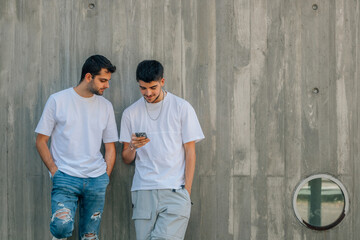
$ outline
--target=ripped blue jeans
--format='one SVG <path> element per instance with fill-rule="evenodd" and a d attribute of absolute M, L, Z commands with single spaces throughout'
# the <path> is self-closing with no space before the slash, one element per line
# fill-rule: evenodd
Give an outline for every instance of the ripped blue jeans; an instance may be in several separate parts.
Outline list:
<path fill-rule="evenodd" d="M 57 238 L 67 238 L 71 236 L 74 228 L 75 215 L 78 204 L 79 206 L 79 239 L 86 240 L 97 240 L 104 206 L 106 189 L 109 182 L 109 178 L 107 173 L 95 178 L 79 178 L 68 175 L 58 170 L 52 178 L 53 182 L 53 186 L 51 194 L 51 202 L 52 214 L 50 226 L 50 230 L 53 236 Z"/>

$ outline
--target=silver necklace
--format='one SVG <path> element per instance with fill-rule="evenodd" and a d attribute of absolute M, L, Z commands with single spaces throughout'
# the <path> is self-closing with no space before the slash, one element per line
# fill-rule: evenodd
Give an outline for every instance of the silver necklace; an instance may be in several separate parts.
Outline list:
<path fill-rule="evenodd" d="M 148 115 L 151 120 L 156 121 L 160 116 L 162 111 L 165 98 L 164 90 L 162 88 L 163 97 L 161 105 L 161 108 L 159 113 L 157 117 L 156 118 L 152 118 L 149 113 L 147 105 L 145 98 L 144 99 L 145 107 Z"/>

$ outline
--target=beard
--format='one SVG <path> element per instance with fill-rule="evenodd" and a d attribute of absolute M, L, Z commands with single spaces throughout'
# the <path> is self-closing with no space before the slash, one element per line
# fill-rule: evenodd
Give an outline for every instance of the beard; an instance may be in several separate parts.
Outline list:
<path fill-rule="evenodd" d="M 94 94 L 97 95 L 98 95 L 102 96 L 103 94 L 103 92 L 98 91 L 101 89 L 98 89 L 90 88 L 89 91 Z"/>
<path fill-rule="evenodd" d="M 95 85 L 92 81 L 88 89 L 90 92 L 96 95 L 102 96 L 105 89 L 102 89 L 98 88 L 98 89 L 93 85 Z M 101 92 L 99 91 L 102 90 Z"/>
<path fill-rule="evenodd" d="M 160 96 L 163 90 L 161 89 L 160 93 L 159 94 L 153 101 L 149 102 L 146 98 L 146 97 L 143 98 L 147 101 L 145 102 L 151 103 L 155 103 L 156 101 L 156 99 L 157 101 Z"/>

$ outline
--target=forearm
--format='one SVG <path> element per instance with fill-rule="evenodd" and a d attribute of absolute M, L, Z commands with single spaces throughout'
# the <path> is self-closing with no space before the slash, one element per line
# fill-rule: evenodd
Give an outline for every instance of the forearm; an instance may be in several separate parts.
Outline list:
<path fill-rule="evenodd" d="M 111 174 L 111 173 L 113 170 L 116 160 L 116 152 L 115 143 L 106 143 L 105 146 L 105 160 L 107 167 L 106 171 L 109 177 Z"/>
<path fill-rule="evenodd" d="M 191 193 L 192 186 L 195 169 L 195 166 L 196 158 L 194 155 L 193 157 L 189 157 L 186 159 L 185 174 L 185 186 L 187 190 Z"/>
<path fill-rule="evenodd" d="M 191 193 L 192 185 L 194 176 L 196 160 L 195 145 L 195 143 L 190 143 L 190 145 L 186 147 L 185 148 L 185 187 L 188 191 L 190 195 Z"/>
<path fill-rule="evenodd" d="M 122 158 L 124 163 L 129 164 L 130 164 L 135 160 L 136 154 L 136 149 L 138 149 L 144 146 L 151 141 L 146 137 L 136 137 L 135 134 L 132 134 L 132 137 L 130 143 L 127 142 L 123 142 Z"/>
<path fill-rule="evenodd" d="M 47 137 L 37 135 L 38 136 L 36 142 L 36 147 L 39 154 L 46 167 L 47 167 L 51 174 L 54 175 L 58 168 L 57 167 L 53 160 L 52 156 L 49 149 L 47 145 L 47 139 L 43 139 Z"/>
<path fill-rule="evenodd" d="M 124 142 L 123 147 L 122 156 L 123 162 L 127 164 L 131 164 L 135 159 L 136 155 L 136 151 L 135 148 L 130 148 L 130 144 Z"/>

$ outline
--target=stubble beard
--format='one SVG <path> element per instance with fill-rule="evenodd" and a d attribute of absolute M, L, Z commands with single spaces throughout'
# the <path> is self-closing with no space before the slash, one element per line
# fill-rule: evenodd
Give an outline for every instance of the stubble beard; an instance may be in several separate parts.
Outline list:
<path fill-rule="evenodd" d="M 94 84 L 92 81 L 92 83 L 89 87 L 89 91 L 93 94 L 97 95 L 102 96 L 105 89 L 101 92 L 99 90 L 101 89 L 96 89 L 94 88 Z"/>
<path fill-rule="evenodd" d="M 146 101 L 146 102 L 151 103 L 155 103 L 155 102 L 160 96 L 163 90 L 162 91 L 162 87 L 159 94 L 152 102 L 150 102 L 144 97 Z"/>
<path fill-rule="evenodd" d="M 100 91 L 92 88 L 91 87 L 90 92 L 96 95 L 102 96 L 103 95 L 103 91 L 102 93 L 100 92 L 98 92 Z"/>

